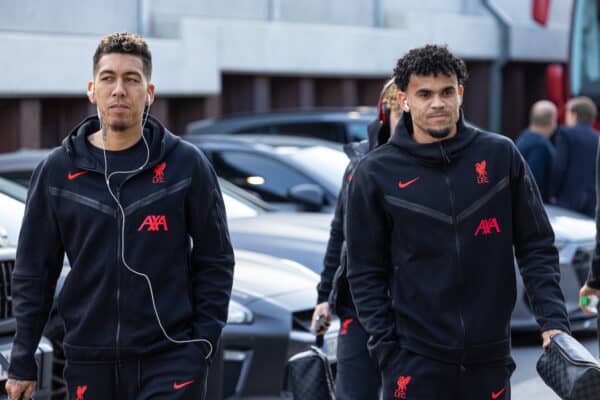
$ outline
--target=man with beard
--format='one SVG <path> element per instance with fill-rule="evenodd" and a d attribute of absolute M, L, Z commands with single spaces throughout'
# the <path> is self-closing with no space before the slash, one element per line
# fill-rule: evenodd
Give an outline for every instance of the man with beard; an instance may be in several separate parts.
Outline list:
<path fill-rule="evenodd" d="M 32 178 L 17 250 L 16 264 L 12 279 L 12 295 L 17 326 L 6 387 L 9 400 L 30 399 L 37 375 L 34 353 L 50 311 L 56 284 L 66 254 L 72 266 L 58 299 L 58 309 L 65 326 L 64 348 L 67 364 L 64 372 L 70 399 L 203 399 L 209 361 L 226 320 L 232 284 L 234 263 L 221 194 L 215 174 L 207 159 L 194 147 L 180 140 L 147 112 L 154 99 L 155 86 L 150 82 L 152 69 L 151 54 L 147 44 L 140 36 L 116 32 L 101 39 L 93 58 L 93 80 L 88 83 L 88 98 L 97 107 L 98 115 L 82 121 L 36 169 Z"/>
<path fill-rule="evenodd" d="M 358 164 L 349 185 L 346 224 L 348 255 L 348 279 L 360 322 L 371 337 L 369 345 L 382 370 L 384 399 L 423 399 L 454 400 L 486 399 L 505 400 L 510 398 L 510 376 L 515 366 L 510 353 L 510 319 L 515 300 L 514 255 L 517 260 L 546 347 L 554 334 L 570 330 L 559 282 L 558 257 L 552 230 L 530 171 L 511 140 L 503 136 L 482 131 L 464 123 L 461 107 L 467 73 L 465 64 L 445 47 L 430 45 L 410 51 L 398 61 L 394 74 L 404 114 L 389 142 L 366 155 Z"/>

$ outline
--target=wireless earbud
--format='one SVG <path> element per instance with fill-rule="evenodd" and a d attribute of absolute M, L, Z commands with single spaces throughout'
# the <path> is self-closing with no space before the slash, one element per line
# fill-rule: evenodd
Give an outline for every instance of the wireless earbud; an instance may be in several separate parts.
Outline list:
<path fill-rule="evenodd" d="M 403 106 L 404 110 L 408 112 L 409 110 L 409 105 L 407 100 L 404 100 L 403 102 Z"/>

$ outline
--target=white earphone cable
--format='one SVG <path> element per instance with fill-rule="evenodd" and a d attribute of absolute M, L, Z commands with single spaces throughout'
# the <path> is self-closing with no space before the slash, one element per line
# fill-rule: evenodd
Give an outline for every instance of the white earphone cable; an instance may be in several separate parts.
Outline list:
<path fill-rule="evenodd" d="M 144 278 L 148 286 L 150 293 L 153 308 L 156 319 L 164 337 L 173 343 L 178 344 L 182 344 L 200 342 L 206 343 L 209 348 L 208 354 L 204 357 L 207 359 L 212 355 L 213 349 L 213 345 L 209 340 L 202 338 L 198 338 L 183 340 L 178 340 L 171 337 L 166 331 L 163 325 L 157 309 L 155 297 L 151 281 L 148 275 L 138 271 L 129 266 L 125 258 L 125 228 L 126 216 L 122 205 L 119 200 L 110 187 L 110 180 L 114 175 L 121 174 L 128 174 L 142 171 L 148 165 L 150 154 L 149 146 L 144 134 L 144 130 L 150 110 L 150 105 L 148 105 L 141 130 L 141 135 L 146 148 L 146 158 L 143 164 L 139 167 L 132 170 L 124 171 L 114 171 L 108 174 L 108 166 L 105 142 L 104 141 L 104 136 L 102 133 L 103 143 L 104 173 L 106 186 L 111 196 L 119 208 L 122 217 L 121 234 L 121 259 L 127 270 L 136 275 Z M 104 130 L 99 110 L 98 115 L 100 123 L 100 131 Z"/>

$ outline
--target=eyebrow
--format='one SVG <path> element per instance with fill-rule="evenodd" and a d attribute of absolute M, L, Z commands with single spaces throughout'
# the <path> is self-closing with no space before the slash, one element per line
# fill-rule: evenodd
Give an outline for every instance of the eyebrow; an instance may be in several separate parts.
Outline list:
<path fill-rule="evenodd" d="M 103 75 L 107 74 L 112 75 L 116 75 L 118 74 L 114 71 L 109 69 L 105 70 L 103 70 L 99 72 L 99 75 Z M 126 75 L 133 75 L 137 76 L 141 78 L 142 76 L 142 74 L 140 72 L 136 71 L 127 71 L 123 74 Z"/>
<path fill-rule="evenodd" d="M 434 91 L 434 90 L 427 88 L 417 89 L 417 93 L 433 93 Z M 453 85 L 449 85 L 449 86 L 444 87 L 439 91 L 442 92 L 449 90 L 455 90 L 455 88 Z"/>

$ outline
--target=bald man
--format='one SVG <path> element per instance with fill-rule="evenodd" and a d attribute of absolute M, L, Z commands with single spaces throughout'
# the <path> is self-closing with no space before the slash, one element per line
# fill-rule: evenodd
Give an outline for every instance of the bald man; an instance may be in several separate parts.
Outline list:
<path fill-rule="evenodd" d="M 549 197 L 549 182 L 554 161 L 555 155 L 555 150 L 550 141 L 550 137 L 554 134 L 557 126 L 557 110 L 555 106 L 552 102 L 545 100 L 540 100 L 533 104 L 530 113 L 530 122 L 529 127 L 522 132 L 516 142 L 517 147 L 527 162 L 532 172 L 544 201 L 548 203 Z"/>

